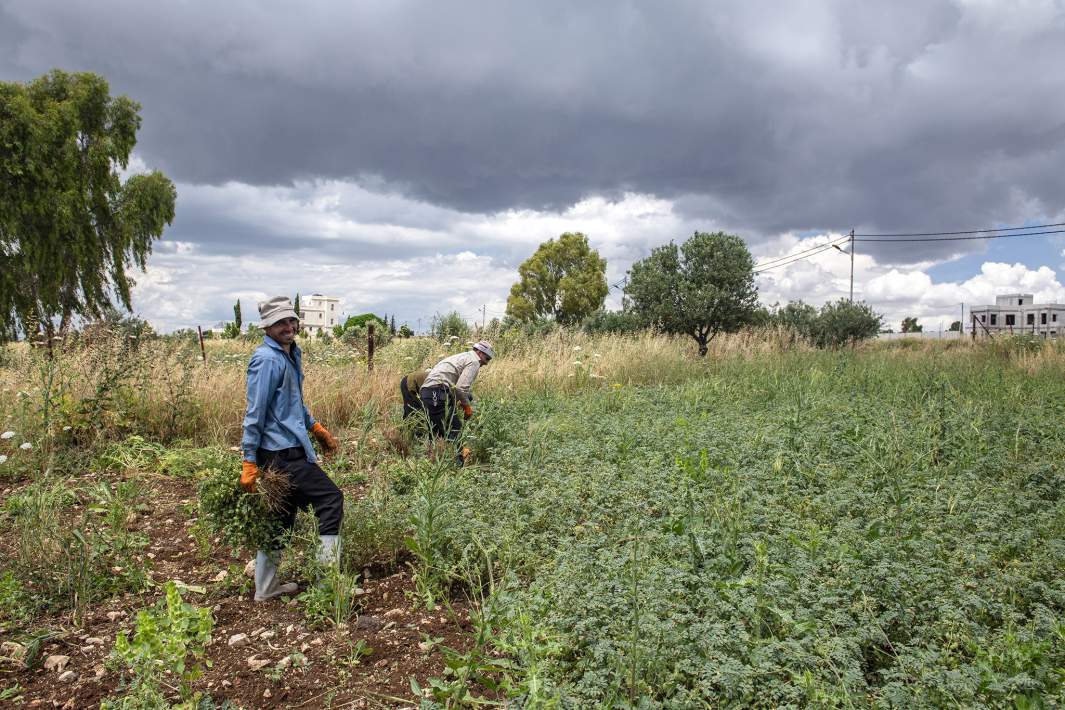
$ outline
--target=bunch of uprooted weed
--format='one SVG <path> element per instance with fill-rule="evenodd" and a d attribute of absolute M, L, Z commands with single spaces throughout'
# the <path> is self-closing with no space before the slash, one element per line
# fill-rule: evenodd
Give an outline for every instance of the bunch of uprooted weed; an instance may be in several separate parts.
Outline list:
<path fill-rule="evenodd" d="M 286 533 L 279 514 L 291 490 L 291 481 L 284 473 L 271 469 L 263 470 L 257 482 L 255 493 L 248 493 L 240 486 L 238 475 L 233 470 L 218 468 L 208 470 L 198 489 L 200 516 L 212 530 L 222 535 L 227 544 L 251 551 L 259 549 L 277 549 L 281 547 Z"/>

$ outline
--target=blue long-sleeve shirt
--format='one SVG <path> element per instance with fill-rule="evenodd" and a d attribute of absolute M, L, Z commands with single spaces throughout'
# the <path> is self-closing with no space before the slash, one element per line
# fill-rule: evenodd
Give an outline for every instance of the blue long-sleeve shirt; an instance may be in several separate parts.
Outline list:
<path fill-rule="evenodd" d="M 243 424 L 242 451 L 245 460 L 257 463 L 257 449 L 276 451 L 299 446 L 303 448 L 309 462 L 316 463 L 316 456 L 308 432 L 316 423 L 303 401 L 302 389 L 303 377 L 301 351 L 294 342 L 291 347 L 291 355 L 287 354 L 277 342 L 267 336 L 253 354 L 247 369 L 247 409 Z"/>

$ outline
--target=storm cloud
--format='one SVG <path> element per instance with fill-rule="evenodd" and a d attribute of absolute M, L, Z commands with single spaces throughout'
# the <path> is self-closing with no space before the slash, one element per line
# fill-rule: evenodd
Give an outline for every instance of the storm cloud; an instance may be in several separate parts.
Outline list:
<path fill-rule="evenodd" d="M 178 220 L 168 238 L 198 245 L 205 255 L 240 254 L 242 248 L 281 253 L 295 241 L 328 244 L 340 257 L 387 261 L 399 249 L 414 259 L 471 250 L 510 268 L 530 251 L 525 239 L 496 239 L 487 225 L 528 213 L 564 215 L 591 198 L 623 205 L 631 194 L 669 202 L 673 227 L 726 229 L 743 235 L 757 253 L 785 235 L 837 231 L 925 231 L 1065 220 L 1065 9 L 1060 1 L 1006 2 L 923 0 L 869 3 L 545 2 L 526 3 L 320 2 L 149 3 L 125 1 L 0 0 L 0 78 L 26 81 L 54 67 L 96 71 L 144 106 L 137 156 L 180 183 Z M 981 244 L 938 244 L 915 247 L 869 244 L 865 250 L 882 264 L 915 265 L 980 250 Z M 687 236 L 682 230 L 615 246 L 618 273 L 653 244 Z"/>

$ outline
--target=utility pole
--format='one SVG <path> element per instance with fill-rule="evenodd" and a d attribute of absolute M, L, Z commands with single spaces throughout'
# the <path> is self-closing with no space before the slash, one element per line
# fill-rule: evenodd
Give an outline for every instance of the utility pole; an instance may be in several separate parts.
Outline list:
<path fill-rule="evenodd" d="M 481 331 L 483 332 L 485 327 L 486 319 L 486 304 L 482 304 L 482 320 Z"/>
<path fill-rule="evenodd" d="M 850 232 L 850 260 L 851 264 L 850 275 L 850 302 L 853 303 L 854 269 L 855 236 L 853 228 Z"/>

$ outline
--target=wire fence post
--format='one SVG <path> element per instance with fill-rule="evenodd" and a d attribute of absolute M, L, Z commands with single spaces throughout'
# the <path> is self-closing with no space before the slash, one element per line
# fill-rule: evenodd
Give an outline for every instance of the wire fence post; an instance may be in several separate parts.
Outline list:
<path fill-rule="evenodd" d="M 199 343 L 201 350 L 201 354 L 203 363 L 206 367 L 206 355 L 202 327 L 198 325 L 197 327 Z"/>
<path fill-rule="evenodd" d="M 375 344 L 374 339 L 374 335 L 375 327 L 372 323 L 368 325 L 367 346 L 367 363 L 368 371 L 373 371 L 373 366 L 374 348 Z"/>

